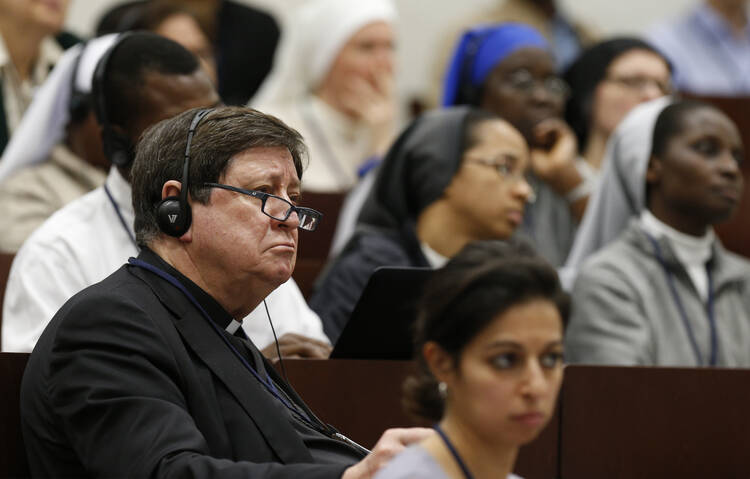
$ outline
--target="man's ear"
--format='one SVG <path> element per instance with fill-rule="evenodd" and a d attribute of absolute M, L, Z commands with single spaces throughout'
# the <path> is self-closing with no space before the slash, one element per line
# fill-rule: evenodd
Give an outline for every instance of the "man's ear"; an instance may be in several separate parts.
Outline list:
<path fill-rule="evenodd" d="M 450 354 L 434 341 L 427 341 L 422 348 L 422 354 L 433 376 L 440 382 L 446 382 L 450 383 L 455 374 L 457 365 L 454 364 L 454 360 Z"/>
<path fill-rule="evenodd" d="M 176 197 L 180 195 L 181 189 L 181 182 L 174 180 L 168 180 L 163 186 L 161 196 L 162 200 L 168 197 Z"/>
<path fill-rule="evenodd" d="M 647 184 L 658 184 L 663 173 L 663 166 L 662 162 L 659 158 L 655 156 L 651 156 L 647 167 L 645 179 Z"/>

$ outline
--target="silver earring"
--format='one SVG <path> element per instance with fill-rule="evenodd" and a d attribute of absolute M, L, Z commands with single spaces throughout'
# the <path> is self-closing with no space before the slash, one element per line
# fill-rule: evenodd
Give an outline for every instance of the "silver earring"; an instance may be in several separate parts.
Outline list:
<path fill-rule="evenodd" d="M 442 381 L 438 383 L 438 392 L 442 399 L 446 399 L 447 395 L 448 387 L 446 383 Z"/>

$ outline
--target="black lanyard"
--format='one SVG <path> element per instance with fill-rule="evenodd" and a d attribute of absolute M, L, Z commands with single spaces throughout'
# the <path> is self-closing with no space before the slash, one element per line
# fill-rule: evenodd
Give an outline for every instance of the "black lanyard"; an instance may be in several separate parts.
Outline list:
<path fill-rule="evenodd" d="M 665 274 L 671 294 L 689 338 L 691 346 L 696 357 L 699 367 L 705 364 L 696 339 L 683 304 L 675 286 L 673 276 L 668 267 L 662 255 L 660 247 L 656 239 L 646 232 L 646 237 L 650 240 L 654 248 L 655 254 Z M 706 308 L 709 323 L 710 337 L 710 346 L 709 357 L 707 365 L 714 367 L 717 365 L 718 348 L 717 329 L 714 314 L 714 302 L 713 283 L 711 271 L 707 263 L 706 266 L 706 271 L 708 279 L 708 296 Z"/>
<path fill-rule="evenodd" d="M 440 426 L 437 424 L 433 426 L 436 431 L 443 441 L 450 452 L 453 456 L 456 462 L 462 471 L 466 479 L 473 479 L 473 476 L 461 457 L 456 449 Z"/>
<path fill-rule="evenodd" d="M 127 224 L 124 218 L 118 205 L 110 191 L 106 183 L 104 186 L 104 190 L 110 202 L 114 209 L 123 228 L 133 244 L 138 249 L 136 240 L 130 228 Z"/>

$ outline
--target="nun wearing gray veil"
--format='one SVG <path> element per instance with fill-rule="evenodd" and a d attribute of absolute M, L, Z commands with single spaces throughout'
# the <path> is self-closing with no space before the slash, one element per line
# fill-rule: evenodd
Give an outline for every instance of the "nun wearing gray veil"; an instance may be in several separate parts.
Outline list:
<path fill-rule="evenodd" d="M 674 100 L 669 97 L 663 97 L 640 105 L 630 111 L 613 133 L 608 142 L 599 183 L 591 196 L 575 237 L 574 242 L 564 267 L 559 272 L 562 284 L 568 291 L 572 288 L 576 275 L 586 259 L 619 236 L 626 227 L 631 218 L 639 216 L 645 205 L 645 175 L 651 150 L 653 131 L 656 120 L 661 111 Z"/>
<path fill-rule="evenodd" d="M 339 256 L 318 281 L 309 305 L 320 315 L 326 333 L 333 343 L 337 340 L 372 272 L 380 266 L 440 267 L 467 242 L 480 239 L 505 239 L 511 236 L 522 219 L 524 205 L 531 195 L 531 190 L 523 175 L 528 159 L 528 147 L 519 132 L 507 122 L 489 113 L 466 107 L 456 107 L 425 114 L 410 125 L 393 144 L 380 167 L 374 186 L 361 211 L 354 234 Z M 501 165 L 503 169 L 487 158 L 511 158 L 510 163 Z M 482 148 L 483 157 L 469 160 L 469 153 Z"/>

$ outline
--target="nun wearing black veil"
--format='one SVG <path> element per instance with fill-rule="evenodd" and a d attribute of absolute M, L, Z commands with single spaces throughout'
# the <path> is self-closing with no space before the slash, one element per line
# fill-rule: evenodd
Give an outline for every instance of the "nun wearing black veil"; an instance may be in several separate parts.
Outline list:
<path fill-rule="evenodd" d="M 417 266 L 438 268 L 469 242 L 482 239 L 505 239 L 511 236 L 522 221 L 524 206 L 533 194 L 524 176 L 528 161 L 529 151 L 526 141 L 512 125 L 496 116 L 467 107 L 455 107 L 428 113 L 414 121 L 399 137 L 390 149 L 381 165 L 373 188 L 359 216 L 355 232 L 341 253 L 317 283 L 309 305 L 320 315 L 326 333 L 333 343 L 337 340 L 372 272 L 379 266 Z"/>

